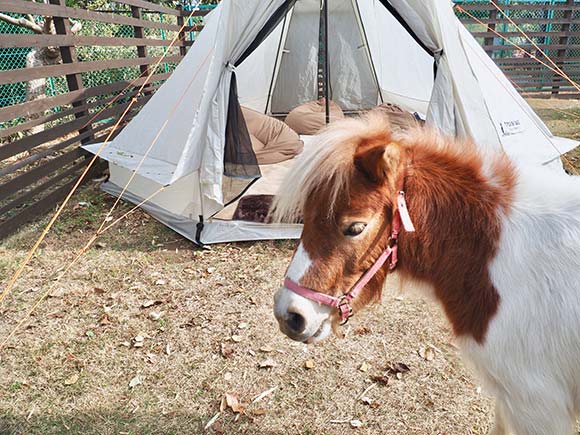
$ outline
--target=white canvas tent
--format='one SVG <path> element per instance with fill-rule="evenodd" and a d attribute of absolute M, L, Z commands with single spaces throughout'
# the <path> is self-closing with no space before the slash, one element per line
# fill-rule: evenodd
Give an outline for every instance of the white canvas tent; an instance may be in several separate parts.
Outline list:
<path fill-rule="evenodd" d="M 123 197 L 137 204 L 163 186 L 167 187 L 142 206 L 149 213 L 184 236 L 201 243 L 259 239 L 299 237 L 300 225 L 264 224 L 233 220 L 219 216 L 227 203 L 262 173 L 273 172 L 272 168 L 259 168 L 237 136 L 246 127 L 238 109 L 242 105 L 269 114 L 285 113 L 303 102 L 316 99 L 318 90 L 321 0 L 224 0 L 213 12 L 201 34 L 171 76 L 134 118 L 100 155 L 110 163 L 110 178 L 103 188 L 118 196 L 134 170 L 140 167 Z M 346 111 L 359 111 L 383 102 L 395 103 L 410 111 L 423 115 L 429 123 L 448 133 L 471 136 L 482 149 L 503 149 L 516 160 L 526 160 L 536 164 L 547 164 L 575 146 L 574 142 L 554 137 L 456 17 L 448 0 L 326 0 L 328 12 L 327 78 L 331 91 L 330 96 Z M 259 185 L 266 191 L 273 189 L 272 181 L 259 180 L 249 190 Z M 96 144 L 84 147 L 93 153 L 100 145 Z"/>

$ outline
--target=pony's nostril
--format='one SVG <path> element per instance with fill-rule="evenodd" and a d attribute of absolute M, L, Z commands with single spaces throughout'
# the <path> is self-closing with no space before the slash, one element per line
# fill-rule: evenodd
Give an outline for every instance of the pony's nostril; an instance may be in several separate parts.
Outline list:
<path fill-rule="evenodd" d="M 301 315 L 297 313 L 293 312 L 289 312 L 288 315 L 287 325 L 290 330 L 295 333 L 301 333 L 304 331 L 306 323 L 305 318 Z"/>

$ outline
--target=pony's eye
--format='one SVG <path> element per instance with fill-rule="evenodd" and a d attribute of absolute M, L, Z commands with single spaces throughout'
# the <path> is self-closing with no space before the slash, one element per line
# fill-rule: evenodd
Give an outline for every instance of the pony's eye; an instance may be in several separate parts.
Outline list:
<path fill-rule="evenodd" d="M 347 236 L 352 237 L 360 235 L 364 230 L 366 228 L 367 224 L 363 222 L 354 222 L 356 223 L 352 223 L 349 227 L 344 230 L 344 235 Z"/>

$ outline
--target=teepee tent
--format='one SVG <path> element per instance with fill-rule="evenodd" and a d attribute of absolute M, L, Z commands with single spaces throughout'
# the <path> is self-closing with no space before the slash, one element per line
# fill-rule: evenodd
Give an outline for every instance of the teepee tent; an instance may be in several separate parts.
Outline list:
<path fill-rule="evenodd" d="M 141 205 L 149 213 L 184 236 L 200 243 L 213 243 L 225 241 L 299 237 L 301 225 L 247 222 L 223 215 L 224 209 L 246 191 L 259 185 L 261 175 L 271 175 L 258 193 L 274 193 L 276 176 L 289 170 L 289 161 L 278 167 L 258 166 L 250 144 L 240 105 L 266 114 L 283 115 L 302 103 L 320 98 L 321 82 L 327 95 L 347 113 L 369 109 L 383 102 L 394 103 L 426 118 L 426 122 L 450 134 L 471 136 L 482 149 L 503 149 L 516 160 L 525 160 L 535 164 L 547 164 L 575 146 L 574 142 L 554 137 L 474 39 L 455 17 L 451 2 L 444 0 L 224 0 L 212 13 L 203 31 L 170 77 L 138 114 L 100 154 L 110 164 L 110 179 L 102 188 L 118 196 L 136 171 L 122 197 L 138 205 L 165 185 L 163 190 Z M 100 144 L 84 147 L 94 153 Z"/>

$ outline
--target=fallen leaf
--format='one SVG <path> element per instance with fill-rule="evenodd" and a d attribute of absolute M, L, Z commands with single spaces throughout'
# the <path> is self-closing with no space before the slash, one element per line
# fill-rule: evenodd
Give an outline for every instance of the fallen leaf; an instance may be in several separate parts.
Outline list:
<path fill-rule="evenodd" d="M 265 353 L 269 353 L 273 351 L 274 350 L 270 347 L 268 346 L 264 346 L 262 347 L 258 350 Z"/>
<path fill-rule="evenodd" d="M 99 295 L 103 295 L 105 292 L 105 290 L 101 288 L 95 287 L 93 290 L 95 294 Z"/>
<path fill-rule="evenodd" d="M 425 360 L 428 361 L 432 361 L 435 357 L 435 350 L 430 346 L 426 346 L 428 347 L 421 347 L 418 352 L 419 356 Z"/>
<path fill-rule="evenodd" d="M 304 367 L 309 370 L 314 368 L 315 366 L 315 362 L 313 360 L 309 359 L 310 360 L 305 361 Z"/>
<path fill-rule="evenodd" d="M 388 375 L 383 375 L 379 376 L 372 376 L 371 379 L 372 381 L 382 385 L 384 386 L 388 385 L 389 381 L 389 379 Z"/>
<path fill-rule="evenodd" d="M 166 285 L 167 281 L 164 279 L 159 279 L 155 281 L 155 285 L 160 286 Z"/>
<path fill-rule="evenodd" d="M 358 370 L 362 372 L 367 372 L 369 370 L 370 366 L 365 362 L 363 362 L 359 368 Z"/>
<path fill-rule="evenodd" d="M 155 354 L 149 353 L 145 356 L 147 357 L 147 361 L 152 364 L 155 362 L 157 356 Z"/>
<path fill-rule="evenodd" d="M 93 338 L 95 335 L 95 333 L 93 331 L 89 330 L 90 331 L 86 331 L 85 335 L 89 338 Z"/>
<path fill-rule="evenodd" d="M 74 384 L 79 380 L 80 376 L 80 374 L 78 373 L 76 373 L 64 380 L 64 385 L 65 385 L 69 386 Z"/>
<path fill-rule="evenodd" d="M 361 398 L 361 402 L 367 405 L 373 409 L 375 409 L 379 407 L 380 405 L 378 402 L 374 401 L 370 398 L 365 396 Z"/>
<path fill-rule="evenodd" d="M 360 335 L 360 336 L 369 334 L 372 332 L 370 328 L 366 326 L 360 326 L 354 330 L 354 332 L 356 335 Z"/>
<path fill-rule="evenodd" d="M 359 428 L 363 425 L 362 421 L 355 419 L 349 422 L 351 427 L 355 428 Z"/>
<path fill-rule="evenodd" d="M 387 367 L 387 373 L 390 374 L 396 374 L 394 375 L 406 373 L 410 371 L 410 369 L 406 364 L 402 363 L 395 363 L 393 364 L 389 364 Z"/>
<path fill-rule="evenodd" d="M 110 317 L 106 314 L 103 314 L 103 315 L 99 321 L 99 324 L 102 326 L 104 326 L 111 323 Z"/>
<path fill-rule="evenodd" d="M 259 367 L 262 368 L 272 368 L 278 365 L 276 363 L 273 359 L 267 359 L 259 363 Z"/>
<path fill-rule="evenodd" d="M 245 410 L 245 408 L 241 403 L 238 397 L 233 393 L 226 393 L 225 397 L 226 399 L 226 405 L 235 413 L 243 413 Z"/>
<path fill-rule="evenodd" d="M 224 358 L 228 358 L 232 356 L 234 352 L 233 346 L 223 343 L 221 345 L 221 354 Z"/>
<path fill-rule="evenodd" d="M 102 242 L 97 242 L 96 244 L 95 242 L 95 247 L 98 248 L 106 248 L 106 243 Z"/>
<path fill-rule="evenodd" d="M 130 380 L 129 384 L 129 388 L 133 388 L 143 383 L 139 375 L 137 375 Z"/>
<path fill-rule="evenodd" d="M 241 342 L 242 341 L 242 337 L 239 335 L 235 335 L 235 334 L 231 336 L 232 341 L 236 342 L 237 343 Z"/>
<path fill-rule="evenodd" d="M 140 348 L 144 346 L 144 338 L 142 335 L 138 335 L 133 338 L 133 347 L 138 348 Z"/>
<path fill-rule="evenodd" d="M 242 322 L 238 324 L 238 329 L 247 329 L 249 325 L 249 324 L 245 322 Z"/>
<path fill-rule="evenodd" d="M 260 416 L 266 414 L 266 411 L 263 409 L 254 409 L 256 410 L 252 410 L 252 414 L 256 416 Z"/>
<path fill-rule="evenodd" d="M 163 302 L 156 300 L 146 300 L 148 301 L 144 301 L 141 306 L 143 308 L 148 308 L 157 305 L 161 304 Z"/>
<path fill-rule="evenodd" d="M 161 312 L 157 312 L 153 311 L 149 313 L 149 318 L 154 321 L 157 321 L 162 317 L 163 313 Z"/>

